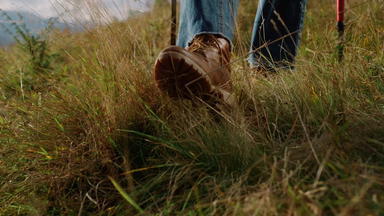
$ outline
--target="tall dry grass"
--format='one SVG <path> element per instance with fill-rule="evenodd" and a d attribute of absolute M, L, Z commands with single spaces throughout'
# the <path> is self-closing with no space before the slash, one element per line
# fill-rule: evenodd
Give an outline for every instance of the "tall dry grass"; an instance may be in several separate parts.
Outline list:
<path fill-rule="evenodd" d="M 345 57 L 343 63 L 338 63 L 335 54 L 336 37 L 333 17 L 334 13 L 331 1 L 323 0 L 309 4 L 302 43 L 294 71 L 280 71 L 275 75 L 264 77 L 250 71 L 244 62 L 250 31 L 247 27 L 256 8 L 256 3 L 243 0 L 239 19 L 236 51 L 233 56 L 232 75 L 239 107 L 229 112 L 224 113 L 203 104 L 197 106 L 188 101 L 174 101 L 163 95 L 156 89 L 152 76 L 152 65 L 160 50 L 167 46 L 169 21 L 167 8 L 158 8 L 153 12 L 134 17 L 126 22 L 115 22 L 110 25 L 75 34 L 58 32 L 51 37 L 51 49 L 60 53 L 61 59 L 55 70 L 59 76 L 50 78 L 54 84 L 46 91 L 33 90 L 25 92 L 20 100 L 20 87 L 15 88 L 1 101 L 12 111 L 4 115 L 2 127 L 7 129 L 5 147 L 1 152 L 14 148 L 16 153 L 8 155 L 22 155 L 34 164 L 22 161 L 15 171 L 5 169 L 6 177 L 1 181 L 18 181 L 19 193 L 12 188 L 4 187 L 5 193 L 14 195 L 0 201 L 4 207 L 0 214 L 16 214 L 15 206 L 24 214 L 49 215 L 137 215 L 142 210 L 145 215 L 383 215 L 383 189 L 384 133 L 383 96 L 384 86 L 383 1 L 372 1 L 362 4 L 357 1 L 349 1 Z M 11 61 L 23 53 L 12 52 L 1 56 L 9 75 L 16 71 Z M 15 173 L 21 166 L 28 179 L 17 180 Z M 109 179 L 114 179 L 126 193 L 119 193 Z M 10 118 L 19 118 L 17 125 L 9 125 Z M 32 201 L 33 196 L 43 200 L 38 204 Z M 127 197 L 134 202 L 126 202 L 121 195 Z M 0 74 L 0 82 L 6 79 Z"/>

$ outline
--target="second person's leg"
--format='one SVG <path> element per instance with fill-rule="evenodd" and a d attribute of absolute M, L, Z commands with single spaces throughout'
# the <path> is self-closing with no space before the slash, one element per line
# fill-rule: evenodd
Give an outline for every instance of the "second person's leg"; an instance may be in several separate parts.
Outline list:
<path fill-rule="evenodd" d="M 251 54 L 248 59 L 251 67 L 261 67 L 265 68 L 284 67 L 290 67 L 293 62 L 296 55 L 300 37 L 300 32 L 302 28 L 306 4 L 307 0 L 259 0 L 259 5 L 255 20 L 251 44 Z"/>

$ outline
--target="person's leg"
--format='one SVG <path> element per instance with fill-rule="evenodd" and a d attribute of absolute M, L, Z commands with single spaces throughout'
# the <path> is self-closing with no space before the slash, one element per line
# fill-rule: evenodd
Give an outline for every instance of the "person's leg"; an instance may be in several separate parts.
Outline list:
<path fill-rule="evenodd" d="M 186 48 L 195 36 L 202 34 L 212 34 L 219 35 L 227 39 L 231 43 L 235 26 L 235 21 L 239 0 L 182 0 L 180 3 L 180 21 L 177 45 Z"/>
<path fill-rule="evenodd" d="M 297 48 L 299 44 L 300 36 L 300 32 L 302 28 L 306 4 L 307 0 L 259 0 L 259 4 L 255 20 L 251 44 L 251 53 L 248 59 L 251 67 L 262 67 L 266 68 L 281 67 L 291 67 L 297 52 Z"/>
<path fill-rule="evenodd" d="M 238 0 L 181 0 L 180 26 L 177 46 L 171 46 L 161 51 L 155 63 L 154 72 L 154 77 L 158 88 L 163 92 L 174 98 L 181 98 L 192 99 L 197 97 L 209 103 L 220 101 L 230 105 L 235 103 L 232 96 L 232 87 L 230 79 L 230 64 L 231 43 L 235 26 L 235 21 L 238 4 Z"/>

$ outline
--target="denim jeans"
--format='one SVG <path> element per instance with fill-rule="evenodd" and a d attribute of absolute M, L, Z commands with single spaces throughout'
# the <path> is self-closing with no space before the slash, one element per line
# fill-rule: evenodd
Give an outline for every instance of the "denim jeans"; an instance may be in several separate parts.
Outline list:
<path fill-rule="evenodd" d="M 248 57 L 248 61 L 252 67 L 262 66 L 265 67 L 283 67 L 290 66 L 293 62 L 297 52 L 297 48 L 299 44 L 300 34 L 303 24 L 303 19 L 307 0 L 259 0 L 259 2 L 253 27 L 252 38 L 250 44 L 250 53 Z M 186 48 L 195 36 L 201 34 L 215 34 L 220 35 L 229 40 L 231 44 L 234 36 L 235 22 L 239 0 L 181 0 L 181 7 L 179 31 L 177 45 Z"/>

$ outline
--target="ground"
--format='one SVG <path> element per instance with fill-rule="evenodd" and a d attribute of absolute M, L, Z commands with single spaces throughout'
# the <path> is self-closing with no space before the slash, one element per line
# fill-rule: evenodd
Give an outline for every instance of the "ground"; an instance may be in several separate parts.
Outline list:
<path fill-rule="evenodd" d="M 345 41 L 345 56 L 342 62 L 337 61 L 337 38 L 334 1 L 321 0 L 309 2 L 296 68 L 292 71 L 281 70 L 266 77 L 250 71 L 245 61 L 253 16 L 257 2 L 242 0 L 232 63 L 232 75 L 238 107 L 223 112 L 203 104 L 171 99 L 159 92 L 152 78 L 152 67 L 157 55 L 169 42 L 169 7 L 159 4 L 153 12 L 136 16 L 126 22 L 116 22 L 80 33 L 52 30 L 36 38 L 24 32 L 24 38 L 16 45 L 0 51 L 0 215 L 384 215 L 384 1 L 348 1 Z"/>

